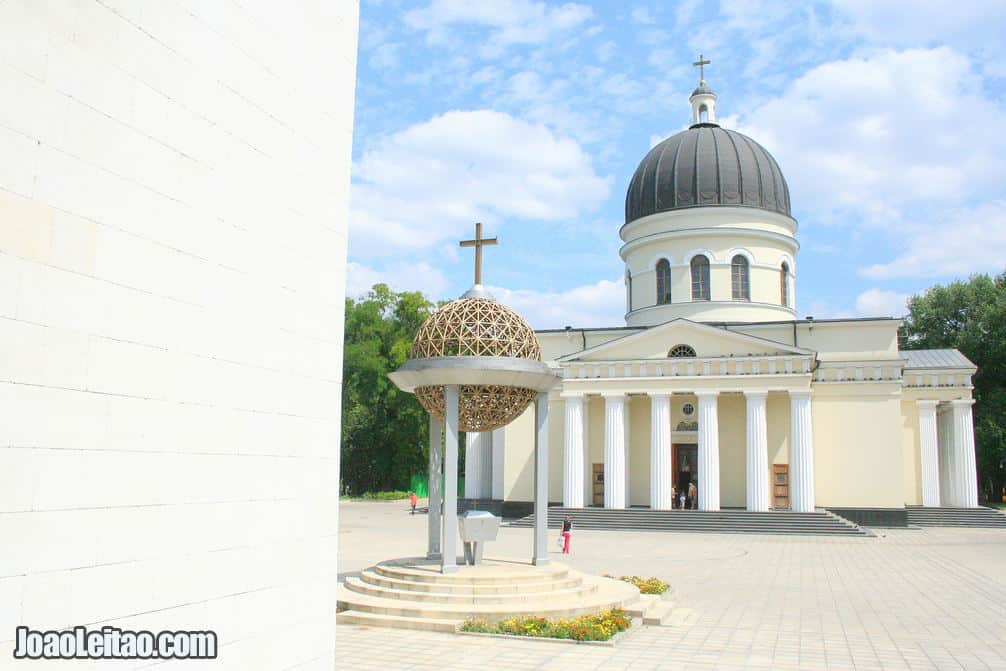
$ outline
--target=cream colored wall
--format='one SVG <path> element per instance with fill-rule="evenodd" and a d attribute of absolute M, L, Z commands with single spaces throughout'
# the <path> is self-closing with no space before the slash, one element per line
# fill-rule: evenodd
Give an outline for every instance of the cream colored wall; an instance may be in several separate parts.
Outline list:
<path fill-rule="evenodd" d="M 746 502 L 746 400 L 742 394 L 721 394 L 718 399 L 719 456 L 720 464 L 720 503 L 722 507 L 744 507 Z"/>
<path fill-rule="evenodd" d="M 586 335 L 586 347 L 584 347 L 584 338 L 580 329 L 572 329 L 568 332 L 536 332 L 542 351 L 542 359 L 546 361 L 555 360 L 563 356 L 594 347 L 640 331 L 642 329 L 626 329 L 622 328 L 614 330 L 587 330 Z"/>
<path fill-rule="evenodd" d="M 901 385 L 887 384 L 865 385 L 816 385 L 812 402 L 815 472 L 816 506 L 895 508 L 904 506 L 905 497 L 902 485 L 904 481 L 902 410 L 899 395 Z"/>
<path fill-rule="evenodd" d="M 766 410 L 768 461 L 769 465 L 776 464 L 789 464 L 789 456 L 791 411 L 790 399 L 788 393 L 769 393 L 766 402 Z"/>
<path fill-rule="evenodd" d="M 708 327 L 680 323 L 630 338 L 626 338 L 625 342 L 578 358 L 583 361 L 599 361 L 653 359 L 665 359 L 670 348 L 677 344 L 687 344 L 695 348 L 697 357 L 711 357 L 754 354 L 763 355 L 777 355 L 788 354 L 785 348 L 776 346 L 770 342 L 731 335 L 729 332 L 710 332 Z M 617 352 L 612 349 L 617 346 Z"/>
<path fill-rule="evenodd" d="M 630 440 L 630 486 L 628 494 L 628 501 L 630 505 L 637 505 L 648 506 L 650 489 L 649 477 L 650 473 L 651 415 L 651 402 L 649 396 L 631 396 L 627 398 L 629 403 L 628 414 L 631 429 Z"/>
<path fill-rule="evenodd" d="M 619 233 L 622 239 L 626 242 L 669 231 L 682 231 L 690 229 L 752 229 L 790 236 L 796 232 L 797 222 L 791 218 L 768 211 L 753 208 L 719 206 L 715 207 L 694 208 L 658 213 L 634 221 L 622 227 Z"/>
<path fill-rule="evenodd" d="M 529 408 L 505 428 L 506 464 L 504 471 L 504 500 L 533 501 L 534 443 L 534 406 L 529 404 Z"/>
<path fill-rule="evenodd" d="M 922 504 L 921 479 L 921 466 L 920 443 L 919 416 L 917 403 L 913 400 L 903 400 L 900 405 L 901 409 L 902 443 L 904 474 L 904 500 L 906 504 L 917 505 Z"/>

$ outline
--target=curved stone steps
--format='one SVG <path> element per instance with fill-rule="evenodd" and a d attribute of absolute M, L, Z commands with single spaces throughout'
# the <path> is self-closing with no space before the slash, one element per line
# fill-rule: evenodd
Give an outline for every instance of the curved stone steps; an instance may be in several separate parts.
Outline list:
<path fill-rule="evenodd" d="M 432 582 L 440 584 L 475 585 L 513 584 L 554 580 L 565 578 L 570 572 L 567 567 L 560 565 L 550 565 L 529 570 L 519 564 L 486 559 L 481 567 L 466 567 L 466 570 L 451 574 L 440 574 L 439 569 L 439 562 L 432 560 L 418 560 L 411 565 L 389 562 L 382 562 L 370 568 L 385 577 L 416 582 Z M 459 557 L 458 565 L 463 566 L 463 559 Z"/>
<path fill-rule="evenodd" d="M 424 582 L 387 577 L 371 569 L 365 569 L 359 576 L 362 581 L 376 586 L 412 592 L 431 592 L 451 594 L 484 595 L 495 595 L 529 593 L 564 589 L 574 587 L 580 583 L 579 579 L 567 577 L 551 580 L 483 584 L 475 583 L 448 583 Z"/>
<path fill-rule="evenodd" d="M 523 608 L 528 603 L 535 603 L 542 599 L 565 600 L 585 597 L 598 591 L 597 585 L 582 582 L 572 587 L 559 589 L 507 594 L 462 594 L 439 592 L 423 592 L 407 591 L 370 584 L 356 577 L 348 577 L 344 584 L 351 591 L 376 597 L 419 602 L 430 602 L 444 604 L 472 605 L 495 604 L 511 604 L 516 608 Z"/>
<path fill-rule="evenodd" d="M 422 601 L 406 598 L 391 598 L 356 592 L 344 583 L 338 586 L 338 610 L 429 620 L 453 620 L 462 621 L 470 617 L 478 617 L 496 621 L 529 614 L 557 618 L 568 618 L 616 607 L 623 608 L 629 607 L 639 600 L 639 593 L 635 586 L 619 581 L 580 574 L 581 581 L 596 588 L 586 595 L 557 598 L 555 594 L 545 592 L 537 594 L 537 598 L 508 603 L 485 603 L 477 601 L 465 604 Z"/>

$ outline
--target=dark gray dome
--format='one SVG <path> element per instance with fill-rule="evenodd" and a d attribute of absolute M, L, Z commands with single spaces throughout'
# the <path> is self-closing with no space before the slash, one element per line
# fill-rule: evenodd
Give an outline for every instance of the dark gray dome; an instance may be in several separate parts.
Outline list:
<path fill-rule="evenodd" d="M 715 124 L 697 124 L 670 137 L 653 147 L 636 169 L 626 194 L 625 223 L 656 213 L 685 208 L 711 206 L 739 206 L 760 208 L 791 216 L 788 186 L 774 158 L 755 141 L 738 132 L 721 128 Z"/>

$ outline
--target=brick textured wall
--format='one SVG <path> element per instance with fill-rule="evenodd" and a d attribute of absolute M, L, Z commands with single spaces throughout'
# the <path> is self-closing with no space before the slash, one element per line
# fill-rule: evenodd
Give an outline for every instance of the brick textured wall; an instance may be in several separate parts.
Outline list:
<path fill-rule="evenodd" d="M 10 661 L 16 625 L 42 629 L 111 623 L 124 628 L 215 628 L 221 637 L 220 666 L 231 668 L 333 667 L 339 422 L 345 256 L 358 18 L 356 2 L 83 0 L 73 1 L 0 0 L 0 658 Z"/>

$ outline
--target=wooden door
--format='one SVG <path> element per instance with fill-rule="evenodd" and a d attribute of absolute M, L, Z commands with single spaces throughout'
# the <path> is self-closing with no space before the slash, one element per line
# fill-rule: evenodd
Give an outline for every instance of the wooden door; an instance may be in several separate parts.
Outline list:
<path fill-rule="evenodd" d="M 592 493 L 592 505 L 599 506 L 604 506 L 604 463 L 594 463 L 592 466 L 591 489 Z"/>
<path fill-rule="evenodd" d="M 790 508 L 789 492 L 789 473 L 787 464 L 773 464 L 772 469 L 773 503 L 773 508 L 778 509 L 786 509 Z"/>

